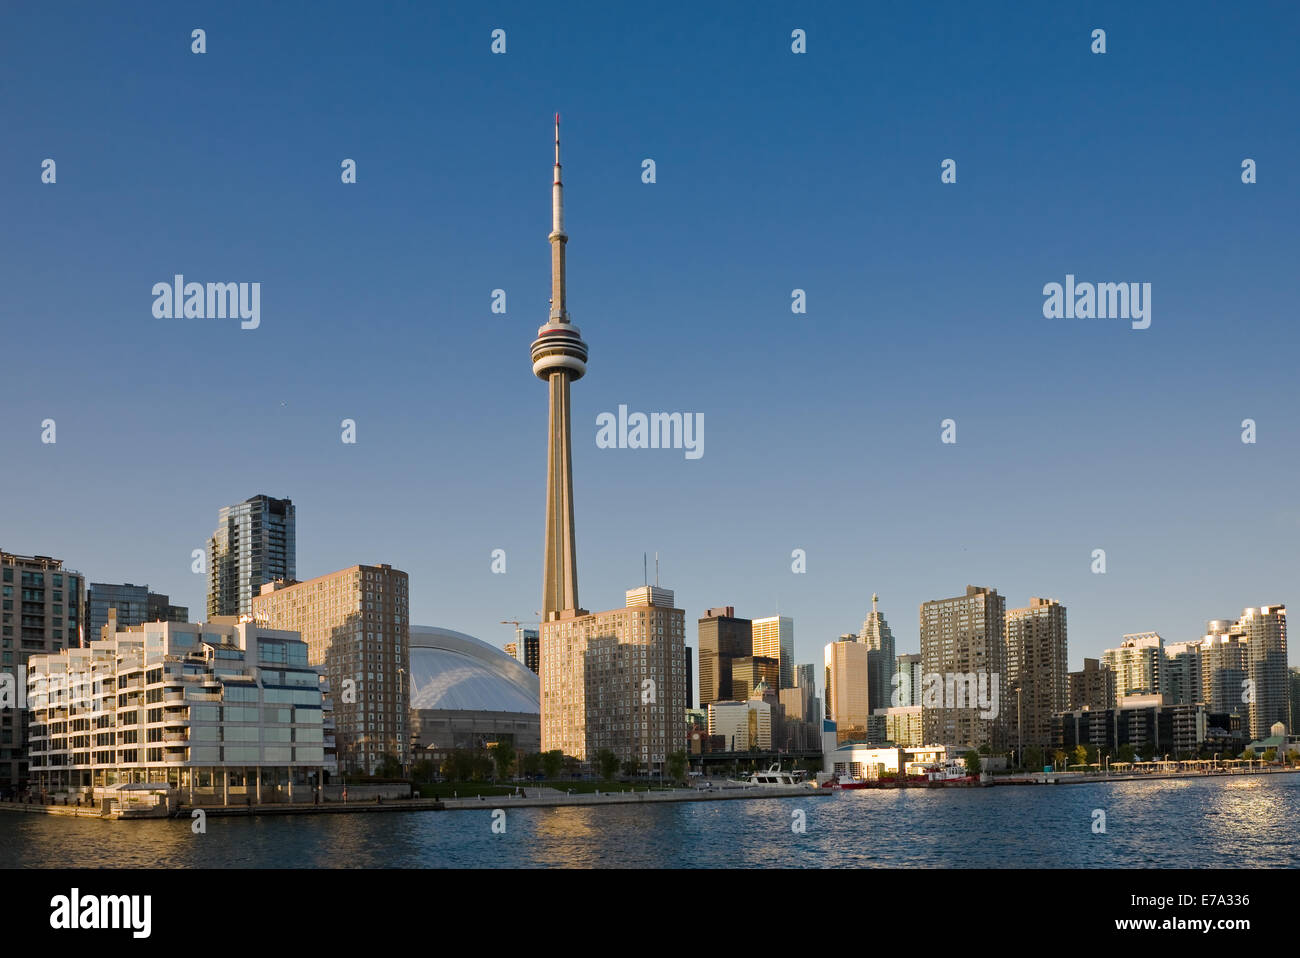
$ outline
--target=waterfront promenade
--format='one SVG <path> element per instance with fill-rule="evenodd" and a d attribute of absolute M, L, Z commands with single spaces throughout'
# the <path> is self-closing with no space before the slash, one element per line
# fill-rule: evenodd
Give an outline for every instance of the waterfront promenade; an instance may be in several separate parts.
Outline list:
<path fill-rule="evenodd" d="M 328 802 L 320 805 L 279 803 L 188 806 L 182 803 L 175 817 L 189 817 L 196 808 L 213 817 L 285 816 L 480 809 L 650 804 L 801 797 L 831 797 L 833 791 L 807 786 L 724 786 L 709 788 L 650 789 L 592 793 L 571 793 L 552 788 L 522 789 L 519 793 L 432 799 L 415 798 L 378 801 Z M 86 818 L 109 818 L 97 808 L 33 803 L 0 803 L 0 812 Z"/>

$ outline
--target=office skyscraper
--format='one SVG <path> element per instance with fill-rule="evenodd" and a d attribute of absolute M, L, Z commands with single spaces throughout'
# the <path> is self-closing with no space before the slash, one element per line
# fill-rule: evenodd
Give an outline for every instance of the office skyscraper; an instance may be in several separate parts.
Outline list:
<path fill-rule="evenodd" d="M 866 740 L 870 707 L 868 687 L 868 648 L 853 635 L 825 645 L 824 654 L 826 717 L 835 722 L 838 742 Z"/>
<path fill-rule="evenodd" d="M 897 663 L 895 643 L 892 631 L 877 607 L 878 595 L 872 594 L 872 609 L 864 621 L 859 634 L 859 641 L 868 646 L 869 693 L 872 710 L 889 707 Z"/>
<path fill-rule="evenodd" d="M 732 664 L 736 659 L 753 655 L 752 626 L 751 620 L 735 617 L 733 606 L 709 608 L 698 621 L 700 708 L 706 708 L 711 702 L 733 700 Z"/>
<path fill-rule="evenodd" d="M 85 622 L 85 585 L 83 575 L 63 567 L 62 561 L 45 556 L 23 556 L 0 551 L 0 672 L 6 675 L 7 694 L 16 697 L 0 710 L 0 787 L 21 787 L 29 782 L 28 753 L 28 710 L 17 707 L 17 695 L 26 687 L 28 659 L 35 655 L 52 654 L 80 646 Z M 86 633 L 86 642 L 93 637 Z"/>
<path fill-rule="evenodd" d="M 967 585 L 965 596 L 924 602 L 920 609 L 920 636 L 923 673 L 940 676 L 940 689 L 922 690 L 923 724 L 927 743 L 977 747 L 986 744 L 998 751 L 1005 746 L 1006 679 L 1005 598 L 992 589 Z M 926 693 L 936 696 L 937 706 L 932 707 Z"/>
<path fill-rule="evenodd" d="M 1028 607 L 1009 610 L 1006 615 L 1007 687 L 1004 691 L 1010 744 L 1049 746 L 1053 744 L 1053 715 L 1064 712 L 1069 703 L 1066 610 L 1057 600 L 1032 597 Z"/>
<path fill-rule="evenodd" d="M 739 657 L 732 661 L 732 692 L 730 697 L 737 701 L 748 700 L 761 681 L 770 689 L 776 692 L 779 679 L 779 663 L 773 658 L 755 655 Z"/>
<path fill-rule="evenodd" d="M 752 637 L 753 655 L 776 659 L 779 664 L 779 688 L 788 688 L 794 685 L 793 634 L 793 619 L 782 615 L 752 620 Z"/>
<path fill-rule="evenodd" d="M 252 600 L 260 591 L 262 585 L 275 579 L 294 580 L 296 575 L 295 509 L 291 500 L 258 495 L 241 503 L 220 508 L 217 528 L 209 541 L 207 616 L 237 616 L 252 612 Z"/>

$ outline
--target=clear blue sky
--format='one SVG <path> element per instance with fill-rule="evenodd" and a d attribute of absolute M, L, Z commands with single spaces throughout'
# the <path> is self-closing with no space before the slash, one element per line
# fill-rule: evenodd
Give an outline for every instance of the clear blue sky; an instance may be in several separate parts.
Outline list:
<path fill-rule="evenodd" d="M 200 613 L 204 584 L 189 568 L 224 505 L 261 492 L 296 501 L 299 577 L 386 561 L 411 573 L 413 620 L 460 629 L 500 645 L 540 604 L 547 390 L 531 374 L 527 347 L 547 313 L 551 114 L 563 112 L 570 308 L 592 349 L 588 376 L 573 387 L 580 595 L 589 610 L 617 607 L 654 551 L 694 634 L 705 607 L 732 603 L 743 616 L 793 615 L 799 660 L 820 662 L 823 643 L 860 626 L 874 590 L 904 652 L 918 649 L 917 604 L 978 584 L 999 588 L 1013 608 L 1040 594 L 1068 605 L 1071 667 L 1135 630 L 1183 641 L 1248 605 L 1297 602 L 1296 395 L 1298 27 L 1294 5 L 976 5 L 526 4 L 6 5 L 0 17 L 0 547 L 59 556 L 93 580 L 146 582 Z M 261 282 L 261 328 L 215 319 L 154 319 L 150 287 L 181 272 L 190 280 Z M 703 413 L 706 454 L 595 448 L 595 417 L 618 408 Z M 1152 283 L 1152 324 L 1043 318 L 1043 285 L 1078 279 Z M 1240 183 L 1242 158 L 1258 161 L 1258 184 Z M 357 420 L 358 444 L 340 443 L 341 419 Z M 957 445 L 939 443 L 942 419 L 957 420 Z M 345 156 L 358 162 L 358 184 L 339 183 Z M 1107 54 L 1089 52 L 1093 27 L 1107 30 Z M 958 183 L 940 184 L 940 162 L 957 160 Z M 207 30 L 207 54 L 190 53 L 192 28 Z M 807 290 L 808 314 L 790 313 L 793 288 Z M 807 30 L 808 54 L 790 52 L 792 29 Z M 1242 419 L 1257 420 L 1258 444 L 1240 442 Z M 39 182 L 43 158 L 57 160 L 57 184 Z M 507 315 L 490 312 L 492 289 L 507 290 Z M 57 420 L 57 444 L 39 442 L 44 418 Z M 507 54 L 489 52 L 495 27 L 507 30 Z M 1095 548 L 1107 550 L 1107 575 L 1089 572 Z M 507 574 L 490 573 L 494 548 L 507 550 Z M 807 550 L 807 574 L 790 572 L 793 549 Z M 642 159 L 657 161 L 657 183 L 641 183 Z"/>

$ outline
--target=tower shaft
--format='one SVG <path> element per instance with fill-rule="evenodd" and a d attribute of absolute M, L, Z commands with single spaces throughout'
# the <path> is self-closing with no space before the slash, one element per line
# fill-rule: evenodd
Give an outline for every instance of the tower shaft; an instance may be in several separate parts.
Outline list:
<path fill-rule="evenodd" d="M 578 596 L 572 478 L 570 380 L 566 371 L 555 371 L 549 377 L 549 404 L 547 508 L 543 608 L 543 621 L 550 619 L 553 612 L 578 609 Z"/>

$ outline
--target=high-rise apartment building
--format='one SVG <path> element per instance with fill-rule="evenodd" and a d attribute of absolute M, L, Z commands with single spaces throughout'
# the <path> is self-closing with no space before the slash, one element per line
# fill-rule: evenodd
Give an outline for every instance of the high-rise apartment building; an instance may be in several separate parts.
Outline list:
<path fill-rule="evenodd" d="M 257 495 L 241 503 L 219 509 L 218 526 L 209 541 L 207 616 L 244 616 L 252 611 L 252 599 L 259 594 L 262 585 L 277 579 L 292 581 L 296 575 L 295 507 L 290 500 Z"/>
<path fill-rule="evenodd" d="M 1008 707 L 1008 731 L 1017 745 L 1051 746 L 1053 741 L 1053 716 L 1066 710 L 1069 701 L 1066 614 L 1066 608 L 1055 600 L 1031 597 L 1029 606 L 1010 610 L 1006 614 L 1007 686 L 1003 694 Z M 1012 706 L 1016 709 L 1013 715 L 1009 710 Z"/>
<path fill-rule="evenodd" d="M 410 763 L 410 657 L 409 586 L 407 574 L 386 565 L 357 565 L 301 583 L 278 580 L 265 584 L 251 604 L 255 620 L 266 627 L 300 633 L 307 645 L 310 665 L 321 667 L 334 691 L 339 766 L 342 770 L 374 773 L 386 756 L 395 756 L 403 767 Z"/>
<path fill-rule="evenodd" d="M 921 654 L 917 653 L 897 655 L 895 672 L 896 682 L 887 700 L 888 706 L 882 703 L 880 707 L 919 707 L 921 703 L 921 695 L 923 674 Z"/>
<path fill-rule="evenodd" d="M 705 709 L 710 702 L 733 700 L 732 683 L 732 664 L 735 659 L 753 655 L 752 630 L 751 620 L 736 617 L 732 606 L 709 608 L 698 621 L 699 675 L 700 706 Z"/>
<path fill-rule="evenodd" d="M 1084 658 L 1082 670 L 1069 673 L 1068 682 L 1068 710 L 1073 711 L 1085 709 L 1096 710 L 1113 708 L 1116 702 L 1115 681 L 1115 674 L 1107 668 L 1102 668 L 1098 659 Z"/>
<path fill-rule="evenodd" d="M 852 636 L 825 645 L 824 653 L 826 718 L 836 723 L 837 742 L 865 740 L 871 711 L 869 697 L 868 647 Z"/>
<path fill-rule="evenodd" d="M 0 691 L 6 700 L 0 710 L 0 788 L 23 787 L 28 783 L 28 712 L 21 707 L 29 658 L 34 655 L 53 654 L 79 645 L 85 622 L 85 583 L 82 575 L 64 567 L 62 561 L 44 556 L 24 556 L 0 551 Z"/>
<path fill-rule="evenodd" d="M 1278 722 L 1286 723 L 1289 719 L 1286 613 L 1284 604 L 1245 609 L 1236 626 L 1246 639 L 1248 690 L 1249 734 L 1252 740 L 1261 740 L 1271 735 L 1271 727 Z"/>
<path fill-rule="evenodd" d="M 1203 701 L 1200 653 L 1202 640 L 1164 643 L 1164 660 L 1161 666 L 1161 680 L 1164 694 L 1172 705 L 1196 704 Z"/>
<path fill-rule="evenodd" d="M 83 647 L 31 658 L 27 690 L 32 719 L 31 776 L 45 791 L 92 798 L 92 790 L 130 782 L 170 783 L 192 804 L 233 804 L 245 801 L 312 801 L 313 790 L 334 767 L 330 703 L 318 669 L 308 666 L 306 646 L 296 633 L 263 628 L 251 623 L 157 623 L 135 625 Z"/>
<path fill-rule="evenodd" d="M 1248 676 L 1248 657 L 1244 635 L 1236 628 L 1236 624 L 1227 620 L 1211 620 L 1207 625 L 1207 631 L 1198 644 L 1197 660 L 1200 667 L 1200 687 L 1202 699 L 1210 712 L 1239 716 L 1248 735 L 1249 715 L 1245 692 Z"/>
<path fill-rule="evenodd" d="M 673 608 L 673 590 L 651 586 L 628 590 L 625 609 L 566 616 L 541 623 L 541 751 L 557 749 L 586 763 L 602 748 L 610 748 L 622 761 L 633 761 L 650 770 L 662 769 L 668 754 L 680 750 L 685 739 L 686 671 L 683 609 Z"/>
<path fill-rule="evenodd" d="M 1119 648 L 1104 650 L 1101 663 L 1114 674 L 1116 699 L 1113 705 L 1119 706 L 1123 698 L 1134 695 L 1151 695 L 1164 693 L 1161 681 L 1161 673 L 1164 662 L 1163 639 L 1157 632 L 1125 634 Z"/>
<path fill-rule="evenodd" d="M 90 583 L 87 588 L 86 601 L 88 627 L 86 631 L 87 641 L 101 639 L 101 631 L 108 623 L 110 609 L 116 609 L 116 628 L 121 629 L 147 622 L 164 621 L 188 622 L 188 608 L 172 605 L 169 596 L 151 592 L 147 585 L 96 583 Z"/>
<path fill-rule="evenodd" d="M 540 671 L 540 634 L 538 630 L 517 626 L 515 642 L 505 644 L 505 651 L 536 675 Z"/>
<path fill-rule="evenodd" d="M 1295 730 L 1300 727 L 1300 667 L 1288 667 L 1288 687 L 1290 716 L 1288 727 L 1290 734 L 1297 734 Z"/>
<path fill-rule="evenodd" d="M 774 616 L 752 620 L 752 655 L 776 659 L 779 664 L 779 685 L 773 689 L 793 687 L 794 681 L 794 639 L 792 618 L 783 616 Z"/>
<path fill-rule="evenodd" d="M 967 585 L 965 596 L 928 601 L 920 606 L 920 634 L 923 671 L 927 677 L 938 676 L 935 693 L 938 704 L 931 708 L 924 689 L 922 698 L 924 735 L 928 743 L 978 747 L 986 744 L 998 751 L 1006 746 L 1006 677 L 1005 598 L 992 589 Z"/>
<path fill-rule="evenodd" d="M 869 677 L 869 696 L 872 709 L 888 707 L 890 703 L 897 660 L 895 642 L 891 629 L 883 616 L 878 610 L 878 594 L 872 594 L 872 610 L 865 619 L 859 633 L 858 640 L 867 646 L 870 652 L 868 659 Z"/>

